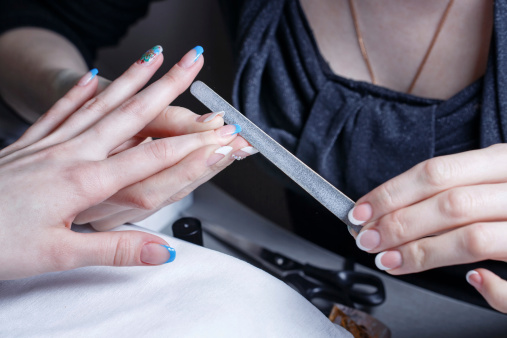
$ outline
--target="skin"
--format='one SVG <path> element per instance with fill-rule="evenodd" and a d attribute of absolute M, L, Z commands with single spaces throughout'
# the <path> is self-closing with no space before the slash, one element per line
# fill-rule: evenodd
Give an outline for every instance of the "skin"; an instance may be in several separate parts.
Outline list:
<path fill-rule="evenodd" d="M 506 260 L 505 244 L 507 240 L 506 220 L 501 204 L 507 179 L 503 172 L 507 163 L 505 146 L 499 145 L 490 148 L 429 160 L 384 184 L 360 199 L 354 212 L 354 217 L 365 222 L 365 230 L 377 229 L 381 243 L 369 252 L 397 251 L 402 262 L 400 266 L 387 271 L 392 274 L 412 273 L 442 266 L 489 259 Z M 38 117 L 42 107 L 48 107 L 85 72 L 84 63 L 73 45 L 57 34 L 39 29 L 25 28 L 8 32 L 0 37 L 0 94 L 9 99 L 8 103 L 24 116 Z M 437 24 L 447 3 L 440 0 L 385 0 L 381 1 L 365 0 L 356 2 L 360 24 L 368 51 L 379 85 L 402 92 L 407 89 L 434 33 Z M 492 29 L 493 0 L 460 0 L 455 3 L 413 92 L 417 96 L 441 99 L 448 99 L 484 74 Z M 347 1 L 324 0 L 320 1 L 300 0 L 301 4 L 313 31 L 321 53 L 336 74 L 361 81 L 371 81 L 360 52 Z M 121 193 L 96 207 L 91 207 L 79 214 L 76 220 L 89 221 L 100 229 L 100 221 L 121 213 L 114 207 L 120 204 L 126 213 L 137 209 L 128 201 L 151 190 L 166 179 L 159 180 L 138 185 L 135 192 L 126 197 Z M 499 311 L 507 312 L 507 283 L 487 270 L 478 269 L 479 278 L 471 277 L 472 283 L 491 305 Z M 23 57 L 15 60 L 5 58 L 10 50 L 24 50 Z M 433 219 L 421 223 L 420 213 L 432 215 Z M 106 221 L 103 228 L 108 228 L 115 221 Z M 46 39 L 44 44 L 34 43 Z M 106 209 L 113 205 L 110 214 Z M 424 237 L 430 234 L 439 234 L 432 237 Z"/>
<path fill-rule="evenodd" d="M 505 145 L 496 145 L 489 148 L 428 160 L 380 186 L 357 201 L 353 214 L 357 220 L 365 221 L 362 233 L 372 229 L 377 232 L 362 236 L 357 246 L 371 253 L 389 252 L 381 256 L 380 263 L 389 268 L 387 272 L 394 275 L 414 273 L 438 267 L 481 261 L 488 259 L 507 261 L 507 214 L 504 207 L 506 198 L 507 177 L 504 173 L 507 163 L 507 149 Z M 401 92 L 406 91 L 433 36 L 437 24 L 448 1 L 387 0 L 381 1 L 355 1 L 365 44 L 379 85 Z M 483 75 L 486 67 L 493 22 L 493 1 L 464 0 L 455 1 L 439 37 L 412 94 L 427 98 L 448 99 Z M 370 77 L 360 51 L 348 2 L 327 0 L 316 3 L 309 0 L 300 0 L 322 54 L 336 74 L 356 80 L 370 82 Z M 478 269 L 469 281 L 483 296 L 492 307 L 502 312 L 507 312 L 507 282 L 485 269 Z M 361 241 L 371 246 L 375 237 L 379 244 L 373 248 L 365 248 Z"/>
<path fill-rule="evenodd" d="M 154 235 L 134 231 L 81 234 L 70 230 L 71 224 L 83 211 L 103 205 L 105 201 L 122 200 L 145 184 L 149 186 L 153 180 L 168 181 L 160 189 L 169 187 L 172 198 L 176 199 L 224 168 L 234 160 L 227 156 L 210 166 L 208 160 L 223 144 L 238 149 L 248 144 L 240 136 L 222 133 L 227 127 L 163 138 L 133 146 L 124 146 L 122 150 L 117 149 L 137 135 L 164 111 L 170 103 L 189 86 L 203 65 L 202 57 L 186 69 L 182 60 L 159 80 L 137 94 L 137 89 L 143 87 L 163 62 L 162 53 L 149 64 L 134 63 L 124 74 L 95 97 L 98 81 L 97 77 L 85 86 L 75 86 L 45 114 L 15 143 L 0 151 L 0 180 L 2 215 L 0 222 L 0 245 L 2 252 L 0 259 L 0 279 L 15 279 L 47 272 L 65 270 L 91 265 L 150 265 L 164 263 L 170 257 L 168 251 L 159 245 L 168 243 Z M 163 202 L 142 196 L 129 202 L 135 207 L 151 212 Z M 153 191 L 154 198 L 162 198 L 161 191 Z M 195 52 L 190 51 L 185 58 L 195 58 Z M 175 131 L 183 131 L 182 127 L 176 127 Z"/>

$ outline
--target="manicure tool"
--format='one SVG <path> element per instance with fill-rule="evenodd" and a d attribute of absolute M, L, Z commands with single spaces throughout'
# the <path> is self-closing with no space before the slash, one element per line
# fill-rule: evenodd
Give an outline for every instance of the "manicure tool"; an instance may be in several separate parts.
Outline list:
<path fill-rule="evenodd" d="M 378 306 L 385 300 L 385 289 L 381 279 L 371 274 L 348 270 L 333 270 L 320 268 L 310 264 L 303 264 L 283 255 L 270 250 L 254 243 L 219 226 L 207 223 L 203 223 L 203 230 L 220 241 L 243 254 L 257 263 L 265 270 L 288 284 L 310 301 L 325 300 L 351 306 L 358 304 L 369 306 Z"/>
<path fill-rule="evenodd" d="M 239 134 L 243 137 L 264 156 L 304 189 L 343 222 L 359 234 L 361 226 L 351 223 L 348 218 L 348 213 L 354 206 L 354 202 L 344 194 L 323 178 L 277 142 L 273 139 L 201 81 L 195 81 L 190 88 L 191 93 L 209 109 L 213 112 L 217 112 L 221 111 L 225 112 L 224 119 L 227 124 L 236 124 L 240 125 L 242 130 Z"/>

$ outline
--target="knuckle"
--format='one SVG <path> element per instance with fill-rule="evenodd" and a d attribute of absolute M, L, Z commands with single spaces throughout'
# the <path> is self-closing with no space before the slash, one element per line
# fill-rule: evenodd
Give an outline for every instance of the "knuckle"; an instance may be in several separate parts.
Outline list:
<path fill-rule="evenodd" d="M 469 194 L 466 190 L 462 189 L 452 189 L 443 195 L 441 203 L 439 203 L 440 211 L 443 215 L 452 219 L 460 220 L 466 218 L 473 210 L 475 203 L 475 198 Z"/>
<path fill-rule="evenodd" d="M 121 110 L 122 115 L 126 115 L 134 117 L 141 116 L 144 110 L 144 106 L 142 100 L 135 96 L 120 105 L 119 110 L 120 112 Z"/>
<path fill-rule="evenodd" d="M 114 252 L 112 265 L 117 266 L 123 266 L 132 265 L 136 260 L 134 253 L 136 248 L 133 242 L 127 237 L 122 235 L 116 242 L 114 246 Z"/>
<path fill-rule="evenodd" d="M 393 194 L 393 183 L 389 181 L 379 187 L 379 195 L 383 205 L 389 210 L 393 210 L 392 209 L 397 207 L 397 204 L 395 196 Z"/>
<path fill-rule="evenodd" d="M 173 158 L 175 150 L 170 142 L 165 142 L 165 140 L 157 140 L 146 143 L 144 148 L 148 156 L 160 161 L 165 162 L 169 159 Z"/>
<path fill-rule="evenodd" d="M 401 210 L 396 210 L 388 216 L 387 224 L 384 226 L 388 229 L 385 232 L 389 234 L 389 237 L 398 242 L 404 242 L 405 238 L 406 238 L 407 234 L 406 222 L 404 222 L 404 212 Z"/>
<path fill-rule="evenodd" d="M 494 236 L 491 232 L 486 224 L 479 223 L 471 226 L 467 227 L 464 232 L 464 246 L 472 257 L 480 259 L 486 258 L 490 255 L 490 251 L 492 247 L 491 243 L 495 240 Z"/>
<path fill-rule="evenodd" d="M 97 96 L 87 101 L 83 106 L 84 109 L 91 112 L 100 114 L 104 114 L 108 112 L 110 108 L 108 103 L 100 96 Z"/>
<path fill-rule="evenodd" d="M 107 194 L 107 188 L 99 172 L 96 168 L 99 164 L 97 163 L 79 163 L 67 167 L 63 175 L 64 180 L 72 187 L 74 192 L 79 196 L 93 197 L 94 200 L 102 200 Z"/>
<path fill-rule="evenodd" d="M 415 241 L 406 246 L 405 251 L 403 255 L 404 261 L 404 265 L 410 264 L 411 269 L 409 269 L 413 272 L 418 272 L 426 270 L 432 267 L 428 265 L 428 256 L 429 258 L 428 252 L 425 246 L 418 241 Z"/>
<path fill-rule="evenodd" d="M 149 211 L 154 211 L 158 209 L 163 204 L 163 199 L 159 197 L 157 193 L 153 192 L 153 189 L 145 186 L 141 183 L 134 191 L 133 193 L 129 193 L 126 197 L 128 206 L 137 209 Z"/>
<path fill-rule="evenodd" d="M 450 160 L 442 157 L 438 157 L 427 160 L 423 165 L 423 171 L 426 182 L 430 185 L 438 188 L 443 187 L 448 185 L 450 181 L 456 173 Z"/>

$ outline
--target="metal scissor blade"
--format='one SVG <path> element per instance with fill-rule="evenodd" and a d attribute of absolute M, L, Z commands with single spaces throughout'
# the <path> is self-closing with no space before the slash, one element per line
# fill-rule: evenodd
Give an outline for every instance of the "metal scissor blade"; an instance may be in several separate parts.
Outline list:
<path fill-rule="evenodd" d="M 217 239 L 238 251 L 247 256 L 255 260 L 255 261 L 262 262 L 261 254 L 264 248 L 248 240 L 243 237 L 231 233 L 227 230 L 222 227 L 215 225 L 207 223 L 203 223 L 203 227 L 204 231 L 208 233 Z"/>
<path fill-rule="evenodd" d="M 203 230 L 220 241 L 248 257 L 251 261 L 256 263 L 257 267 L 261 267 L 268 272 L 278 278 L 284 278 L 284 272 L 277 266 L 276 262 L 272 262 L 265 256 L 271 257 L 276 254 L 266 248 L 254 243 L 239 235 L 233 234 L 229 231 L 219 226 L 207 223 L 203 223 Z"/>
<path fill-rule="evenodd" d="M 213 112 L 225 111 L 224 120 L 229 124 L 237 124 L 241 126 L 242 130 L 239 134 L 243 137 L 263 155 L 322 204 L 343 222 L 359 234 L 361 226 L 351 223 L 348 217 L 348 213 L 355 205 L 353 201 L 314 171 L 281 145 L 273 139 L 257 126 L 201 81 L 197 81 L 192 84 L 190 90 L 193 95 Z"/>

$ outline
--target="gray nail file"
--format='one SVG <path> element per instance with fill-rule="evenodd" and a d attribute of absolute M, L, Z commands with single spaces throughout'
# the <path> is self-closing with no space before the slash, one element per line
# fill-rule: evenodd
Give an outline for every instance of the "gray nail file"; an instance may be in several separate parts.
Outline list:
<path fill-rule="evenodd" d="M 225 111 L 224 121 L 228 124 L 236 124 L 240 125 L 242 130 L 239 134 L 245 139 L 269 160 L 341 220 L 357 232 L 361 230 L 361 226 L 353 224 L 349 221 L 348 216 L 349 211 L 354 207 L 355 203 L 349 198 L 310 168 L 268 135 L 216 93 L 201 81 L 195 81 L 190 88 L 191 93 L 209 109 L 213 112 Z"/>

